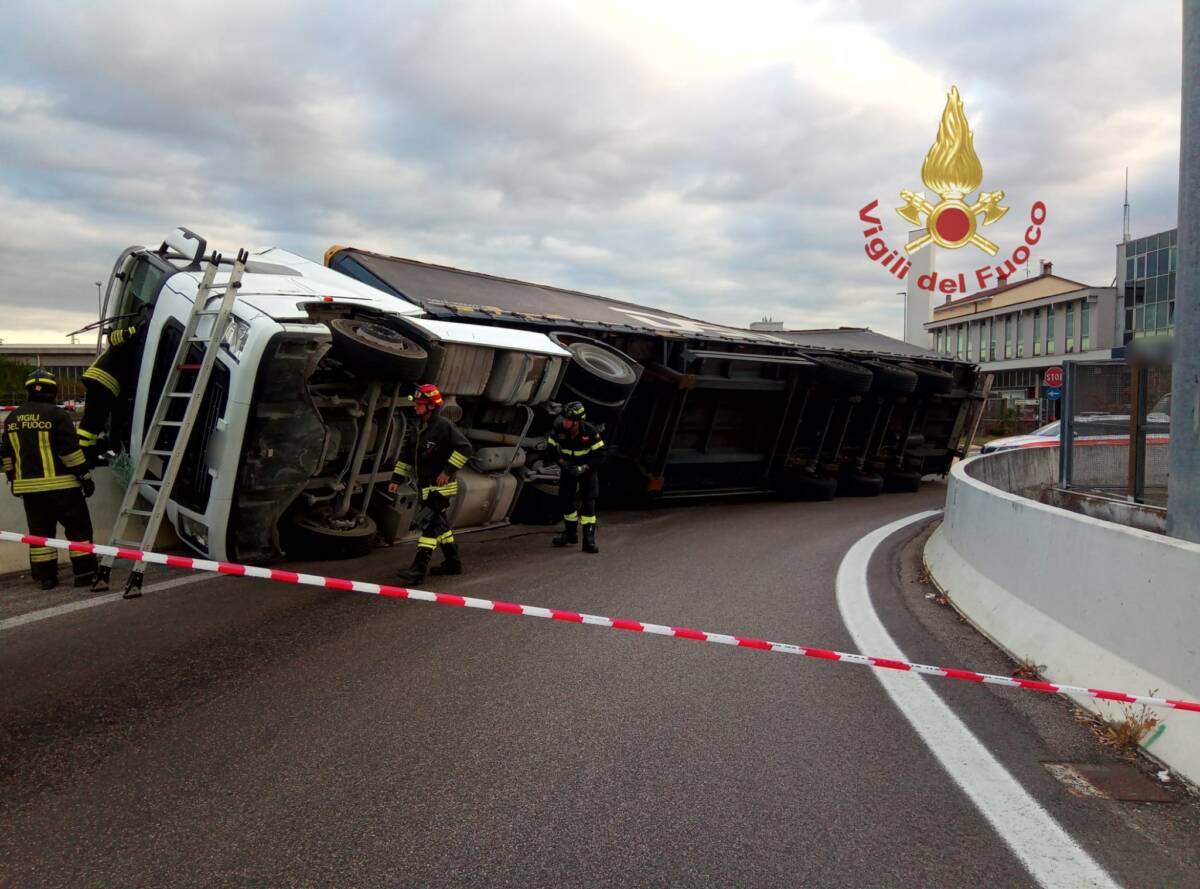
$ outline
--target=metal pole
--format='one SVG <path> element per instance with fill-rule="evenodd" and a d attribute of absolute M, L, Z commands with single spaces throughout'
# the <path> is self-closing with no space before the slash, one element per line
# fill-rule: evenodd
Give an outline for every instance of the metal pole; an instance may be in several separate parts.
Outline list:
<path fill-rule="evenodd" d="M 1183 7 L 1182 98 L 1177 255 L 1177 277 L 1172 384 L 1172 407 L 1168 498 L 1167 535 L 1200 543 L 1200 295 L 1197 291 L 1200 286 L 1200 0 L 1185 0 Z"/>
<path fill-rule="evenodd" d="M 98 321 L 103 321 L 102 290 L 102 283 L 98 281 L 94 283 L 97 288 L 98 310 Z M 103 324 L 98 324 L 97 333 L 96 355 L 100 355 L 102 350 L 103 332 Z"/>

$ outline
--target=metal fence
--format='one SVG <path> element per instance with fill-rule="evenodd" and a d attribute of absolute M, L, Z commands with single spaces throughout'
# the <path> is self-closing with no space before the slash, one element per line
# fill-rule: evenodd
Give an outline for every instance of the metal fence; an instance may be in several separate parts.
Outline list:
<path fill-rule="evenodd" d="M 1120 361 L 1065 362 L 1060 457 L 1060 483 L 1061 487 L 1124 498 L 1135 502 L 1166 506 L 1167 473 L 1170 432 L 1171 367 L 1133 365 Z"/>

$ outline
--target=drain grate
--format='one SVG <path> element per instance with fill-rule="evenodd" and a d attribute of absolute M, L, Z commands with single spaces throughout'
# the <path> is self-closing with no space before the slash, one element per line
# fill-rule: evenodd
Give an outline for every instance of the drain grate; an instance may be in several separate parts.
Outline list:
<path fill-rule="evenodd" d="M 1044 762 L 1043 766 L 1076 796 L 1125 801 L 1156 802 L 1173 802 L 1174 798 L 1171 793 L 1130 764 L 1122 763 L 1062 763 Z"/>

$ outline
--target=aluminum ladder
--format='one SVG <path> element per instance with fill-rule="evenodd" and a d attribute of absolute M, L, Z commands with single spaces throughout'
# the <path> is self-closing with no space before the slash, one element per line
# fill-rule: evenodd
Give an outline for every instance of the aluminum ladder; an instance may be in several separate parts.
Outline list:
<path fill-rule="evenodd" d="M 203 275 L 189 317 L 143 441 L 139 457 L 129 486 L 126 491 L 111 534 L 110 546 L 146 549 L 153 547 L 196 423 L 249 256 L 248 252 L 239 250 L 218 307 L 210 310 L 207 305 L 214 297 L 214 279 L 223 259 L 214 252 Z M 135 561 L 126 582 L 123 598 L 129 599 L 141 596 L 145 565 Z M 93 591 L 107 589 L 115 557 L 107 554 L 98 567 Z M 134 518 L 144 519 L 144 531 L 140 541 L 124 539 L 130 522 Z M 167 418 L 176 399 L 185 399 L 184 415 L 176 421 Z M 149 500 L 142 494 L 143 486 L 156 490 L 156 495 L 147 508 L 137 506 L 140 499 Z M 155 459 L 163 461 L 161 477 L 155 478 L 150 472 Z M 174 443 L 169 449 L 161 443 L 168 430 L 175 430 Z M 185 374 L 194 375 L 191 389 L 183 388 L 180 384 Z M 194 346 L 201 348 L 200 360 L 188 360 Z M 204 319 L 213 318 L 206 334 L 200 332 Z"/>

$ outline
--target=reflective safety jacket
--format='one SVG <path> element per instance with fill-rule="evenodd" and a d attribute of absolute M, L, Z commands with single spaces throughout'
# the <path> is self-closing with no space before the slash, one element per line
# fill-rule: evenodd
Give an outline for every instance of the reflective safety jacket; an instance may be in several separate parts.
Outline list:
<path fill-rule="evenodd" d="M 550 457 L 563 460 L 569 465 L 580 465 L 593 467 L 603 462 L 605 445 L 597 427 L 590 422 L 582 421 L 571 434 L 562 427 L 561 417 L 556 419 L 551 433 L 547 438 L 547 452 Z"/>
<path fill-rule="evenodd" d="M 470 442 L 454 423 L 436 413 L 428 422 L 421 423 L 410 447 L 402 447 L 401 460 L 395 464 L 392 481 L 400 484 L 414 475 L 423 499 L 432 491 L 436 491 L 448 497 L 457 494 L 457 483 L 454 479 L 456 472 L 464 466 L 473 452 Z M 443 486 L 436 486 L 437 477 L 444 472 L 451 477 L 451 481 Z M 412 459 L 411 464 L 405 460 Z"/>
<path fill-rule="evenodd" d="M 79 487 L 81 478 L 89 477 L 85 457 L 79 447 L 71 417 L 66 411 L 47 401 L 31 401 L 10 413 L 0 431 L 0 467 L 13 485 L 13 492 L 18 495 L 37 493 Z"/>
<path fill-rule="evenodd" d="M 147 324 L 143 323 L 115 329 L 109 333 L 109 346 L 82 375 L 83 380 L 101 385 L 115 397 L 120 396 L 123 384 L 130 385 L 138 367 L 142 343 Z"/>

